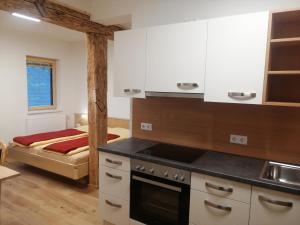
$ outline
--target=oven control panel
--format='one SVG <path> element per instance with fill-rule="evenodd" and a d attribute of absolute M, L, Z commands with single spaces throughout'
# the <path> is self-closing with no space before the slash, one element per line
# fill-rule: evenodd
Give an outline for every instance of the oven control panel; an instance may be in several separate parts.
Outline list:
<path fill-rule="evenodd" d="M 131 159 L 131 170 L 151 175 L 173 181 L 190 185 L 191 183 L 191 172 L 184 170 L 171 167 L 154 163 L 149 162 L 141 160 L 133 159 Z"/>

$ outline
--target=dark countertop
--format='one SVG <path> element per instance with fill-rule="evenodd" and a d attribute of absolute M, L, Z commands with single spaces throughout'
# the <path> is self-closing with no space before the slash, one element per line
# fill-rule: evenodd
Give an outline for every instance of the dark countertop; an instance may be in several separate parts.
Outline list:
<path fill-rule="evenodd" d="M 265 160 L 258 159 L 211 151 L 208 151 L 198 158 L 198 159 L 191 164 L 172 161 L 156 157 L 139 154 L 137 152 L 158 144 L 158 142 L 134 138 L 124 140 L 105 145 L 98 148 L 99 151 L 115 154 L 132 158 L 139 159 L 178 168 L 213 176 L 232 180 L 252 185 L 289 193 L 300 195 L 300 187 L 290 185 L 280 184 L 266 180 L 260 179 L 260 174 L 264 165 Z"/>

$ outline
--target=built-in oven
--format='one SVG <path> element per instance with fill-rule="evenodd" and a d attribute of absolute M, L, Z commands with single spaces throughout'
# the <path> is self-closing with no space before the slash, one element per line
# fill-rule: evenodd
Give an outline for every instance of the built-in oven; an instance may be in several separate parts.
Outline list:
<path fill-rule="evenodd" d="M 134 220 L 146 225 L 188 225 L 189 215 L 190 189 L 190 172 L 165 166 L 155 164 L 138 160 L 131 160 L 131 182 L 130 205 L 130 217 Z"/>

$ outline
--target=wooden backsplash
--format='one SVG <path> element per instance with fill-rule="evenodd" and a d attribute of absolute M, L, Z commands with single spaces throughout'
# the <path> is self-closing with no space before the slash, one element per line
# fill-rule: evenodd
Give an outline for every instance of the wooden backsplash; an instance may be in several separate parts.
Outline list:
<path fill-rule="evenodd" d="M 200 99 L 157 98 L 152 98 L 143 99 L 133 99 L 133 121 L 132 128 L 134 137 L 187 146 L 241 155 L 272 160 L 284 162 L 300 164 L 300 108 L 295 108 L 264 106 L 228 104 L 204 103 Z M 248 146 L 243 146 L 229 143 L 230 134 L 235 134 L 248 136 Z M 153 131 L 142 131 L 140 128 L 140 122 L 148 122 L 153 124 Z"/>

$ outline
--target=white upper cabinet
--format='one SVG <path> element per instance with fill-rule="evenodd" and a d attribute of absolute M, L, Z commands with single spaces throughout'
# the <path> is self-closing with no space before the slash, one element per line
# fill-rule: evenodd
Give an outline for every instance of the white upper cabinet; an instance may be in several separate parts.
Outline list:
<path fill-rule="evenodd" d="M 205 65 L 207 34 L 207 21 L 195 21 L 191 22 L 154 27 L 148 29 L 147 42 L 147 62 L 146 85 L 146 91 L 160 92 L 195 93 L 204 93 L 204 87 Z"/>
<path fill-rule="evenodd" d="M 118 97 L 137 97 L 144 98 L 145 94 L 144 87 L 145 89 L 146 62 L 146 47 L 147 29 L 141 29 L 139 30 L 121 31 L 115 33 L 114 42 L 114 95 Z"/>
<path fill-rule="evenodd" d="M 206 68 L 205 95 L 205 101 L 212 102 L 238 103 L 253 104 L 262 104 L 263 87 L 265 67 L 269 15 L 268 11 L 250 14 L 219 18 L 209 20 L 208 25 L 207 57 Z"/>

